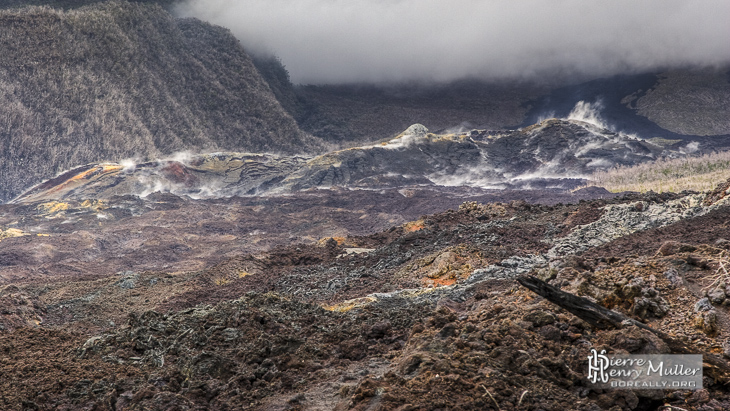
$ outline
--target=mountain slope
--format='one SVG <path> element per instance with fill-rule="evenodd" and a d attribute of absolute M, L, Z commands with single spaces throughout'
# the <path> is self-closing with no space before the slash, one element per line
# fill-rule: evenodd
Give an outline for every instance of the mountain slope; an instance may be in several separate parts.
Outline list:
<path fill-rule="evenodd" d="M 333 142 L 371 141 L 394 135 L 412 123 L 419 122 L 433 130 L 455 129 L 459 127 L 497 129 L 527 126 L 549 117 L 566 117 L 579 101 L 589 102 L 599 108 L 602 116 L 611 127 L 642 137 L 689 138 L 705 136 L 727 140 L 730 135 L 730 118 L 727 114 L 730 100 L 730 67 L 683 69 L 671 69 L 664 72 L 619 75 L 608 78 L 576 80 L 568 84 L 553 78 L 534 79 L 530 82 L 509 82 L 496 84 L 476 79 L 466 79 L 449 83 L 302 85 L 291 85 L 286 70 L 278 59 L 257 56 L 255 63 L 284 106 L 297 120 L 302 129 Z"/>
<path fill-rule="evenodd" d="M 682 134 L 709 135 L 730 134 L 730 71 L 707 69 L 701 71 L 679 70 L 660 74 L 657 84 L 634 103 L 638 114 L 646 117 L 651 121 L 664 128 Z"/>
<path fill-rule="evenodd" d="M 76 165 L 103 160 L 117 160 L 134 156 L 145 158 L 187 149 L 258 151 L 293 153 L 322 148 L 318 140 L 300 131 L 294 119 L 284 111 L 237 41 L 227 30 L 191 19 L 176 20 L 159 6 L 120 2 L 107 2 L 64 12 L 44 7 L 0 11 L 3 40 L 0 44 L 0 105 L 4 109 L 0 124 L 0 200 L 7 200 L 31 184 Z"/>
<path fill-rule="evenodd" d="M 526 126 L 545 116 L 565 116 L 573 110 L 577 101 L 590 102 L 600 108 L 602 117 L 618 130 L 637 134 L 645 138 L 657 137 L 668 138 L 690 138 L 701 136 L 726 139 L 730 133 L 730 120 L 728 108 L 730 104 L 730 67 L 684 70 L 676 69 L 658 73 L 650 73 L 630 75 L 619 75 L 556 88 L 538 99 L 530 102 L 531 107 L 522 125 Z"/>

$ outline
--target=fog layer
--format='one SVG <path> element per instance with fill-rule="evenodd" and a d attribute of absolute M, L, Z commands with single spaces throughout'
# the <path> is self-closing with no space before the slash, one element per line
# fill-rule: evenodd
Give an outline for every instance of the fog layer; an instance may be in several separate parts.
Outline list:
<path fill-rule="evenodd" d="M 528 78 L 555 74 L 596 76 L 652 70 L 664 67 L 722 65 L 730 63 L 730 0 L 608 0 L 604 1 L 564 0 L 272 0 L 189 0 L 178 8 L 180 16 L 192 16 L 229 28 L 250 52 L 275 54 L 281 58 L 295 83 L 329 83 L 418 80 L 446 81 L 466 77 L 478 77 L 487 79 Z"/>

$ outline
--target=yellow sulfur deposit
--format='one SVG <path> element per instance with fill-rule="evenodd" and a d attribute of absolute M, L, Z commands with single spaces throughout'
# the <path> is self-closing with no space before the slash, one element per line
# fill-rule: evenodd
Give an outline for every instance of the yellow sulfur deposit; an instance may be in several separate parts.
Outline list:
<path fill-rule="evenodd" d="M 50 202 L 39 204 L 37 208 L 41 214 L 45 214 L 46 216 L 51 218 L 62 212 L 66 211 L 69 207 L 69 203 L 54 201 L 50 201 Z"/>
<path fill-rule="evenodd" d="M 25 236 L 28 233 L 25 233 L 21 230 L 13 228 L 9 228 L 5 230 L 0 230 L 0 241 L 6 238 Z"/>
<path fill-rule="evenodd" d="M 345 301 L 341 303 L 330 306 L 323 306 L 326 310 L 340 312 L 346 312 L 353 309 L 365 306 L 373 302 L 377 301 L 377 298 L 370 296 L 365 297 L 357 298 Z"/>

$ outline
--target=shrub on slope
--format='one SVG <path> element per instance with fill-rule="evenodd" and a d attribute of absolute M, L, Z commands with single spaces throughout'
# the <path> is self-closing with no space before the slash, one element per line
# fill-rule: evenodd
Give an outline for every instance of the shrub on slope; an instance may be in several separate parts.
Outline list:
<path fill-rule="evenodd" d="M 629 167 L 618 167 L 610 170 L 595 172 L 591 178 L 593 184 L 601 186 L 612 192 L 632 191 L 643 192 L 651 191 L 660 192 L 680 192 L 684 190 L 701 191 L 710 191 L 715 188 L 717 181 L 722 181 L 730 177 L 730 152 L 725 151 L 696 157 L 689 157 L 674 159 L 661 159 L 651 163 L 646 163 Z"/>

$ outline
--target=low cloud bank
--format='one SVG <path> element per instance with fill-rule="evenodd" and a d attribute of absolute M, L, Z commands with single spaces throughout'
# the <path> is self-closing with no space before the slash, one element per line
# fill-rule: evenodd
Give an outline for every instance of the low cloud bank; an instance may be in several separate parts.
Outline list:
<path fill-rule="evenodd" d="M 680 66 L 718 66 L 730 63 L 730 24 L 726 21 L 730 13 L 730 3 L 726 0 L 611 0 L 599 2 L 580 0 L 454 0 L 447 3 L 440 0 L 245 0 L 233 2 L 226 0 L 189 0 L 176 9 L 179 16 L 192 16 L 229 28 L 251 52 L 276 54 L 282 59 L 295 83 L 325 84 L 353 82 L 446 81 L 467 77 L 490 79 L 533 79 L 540 76 L 602 76 Z"/>

